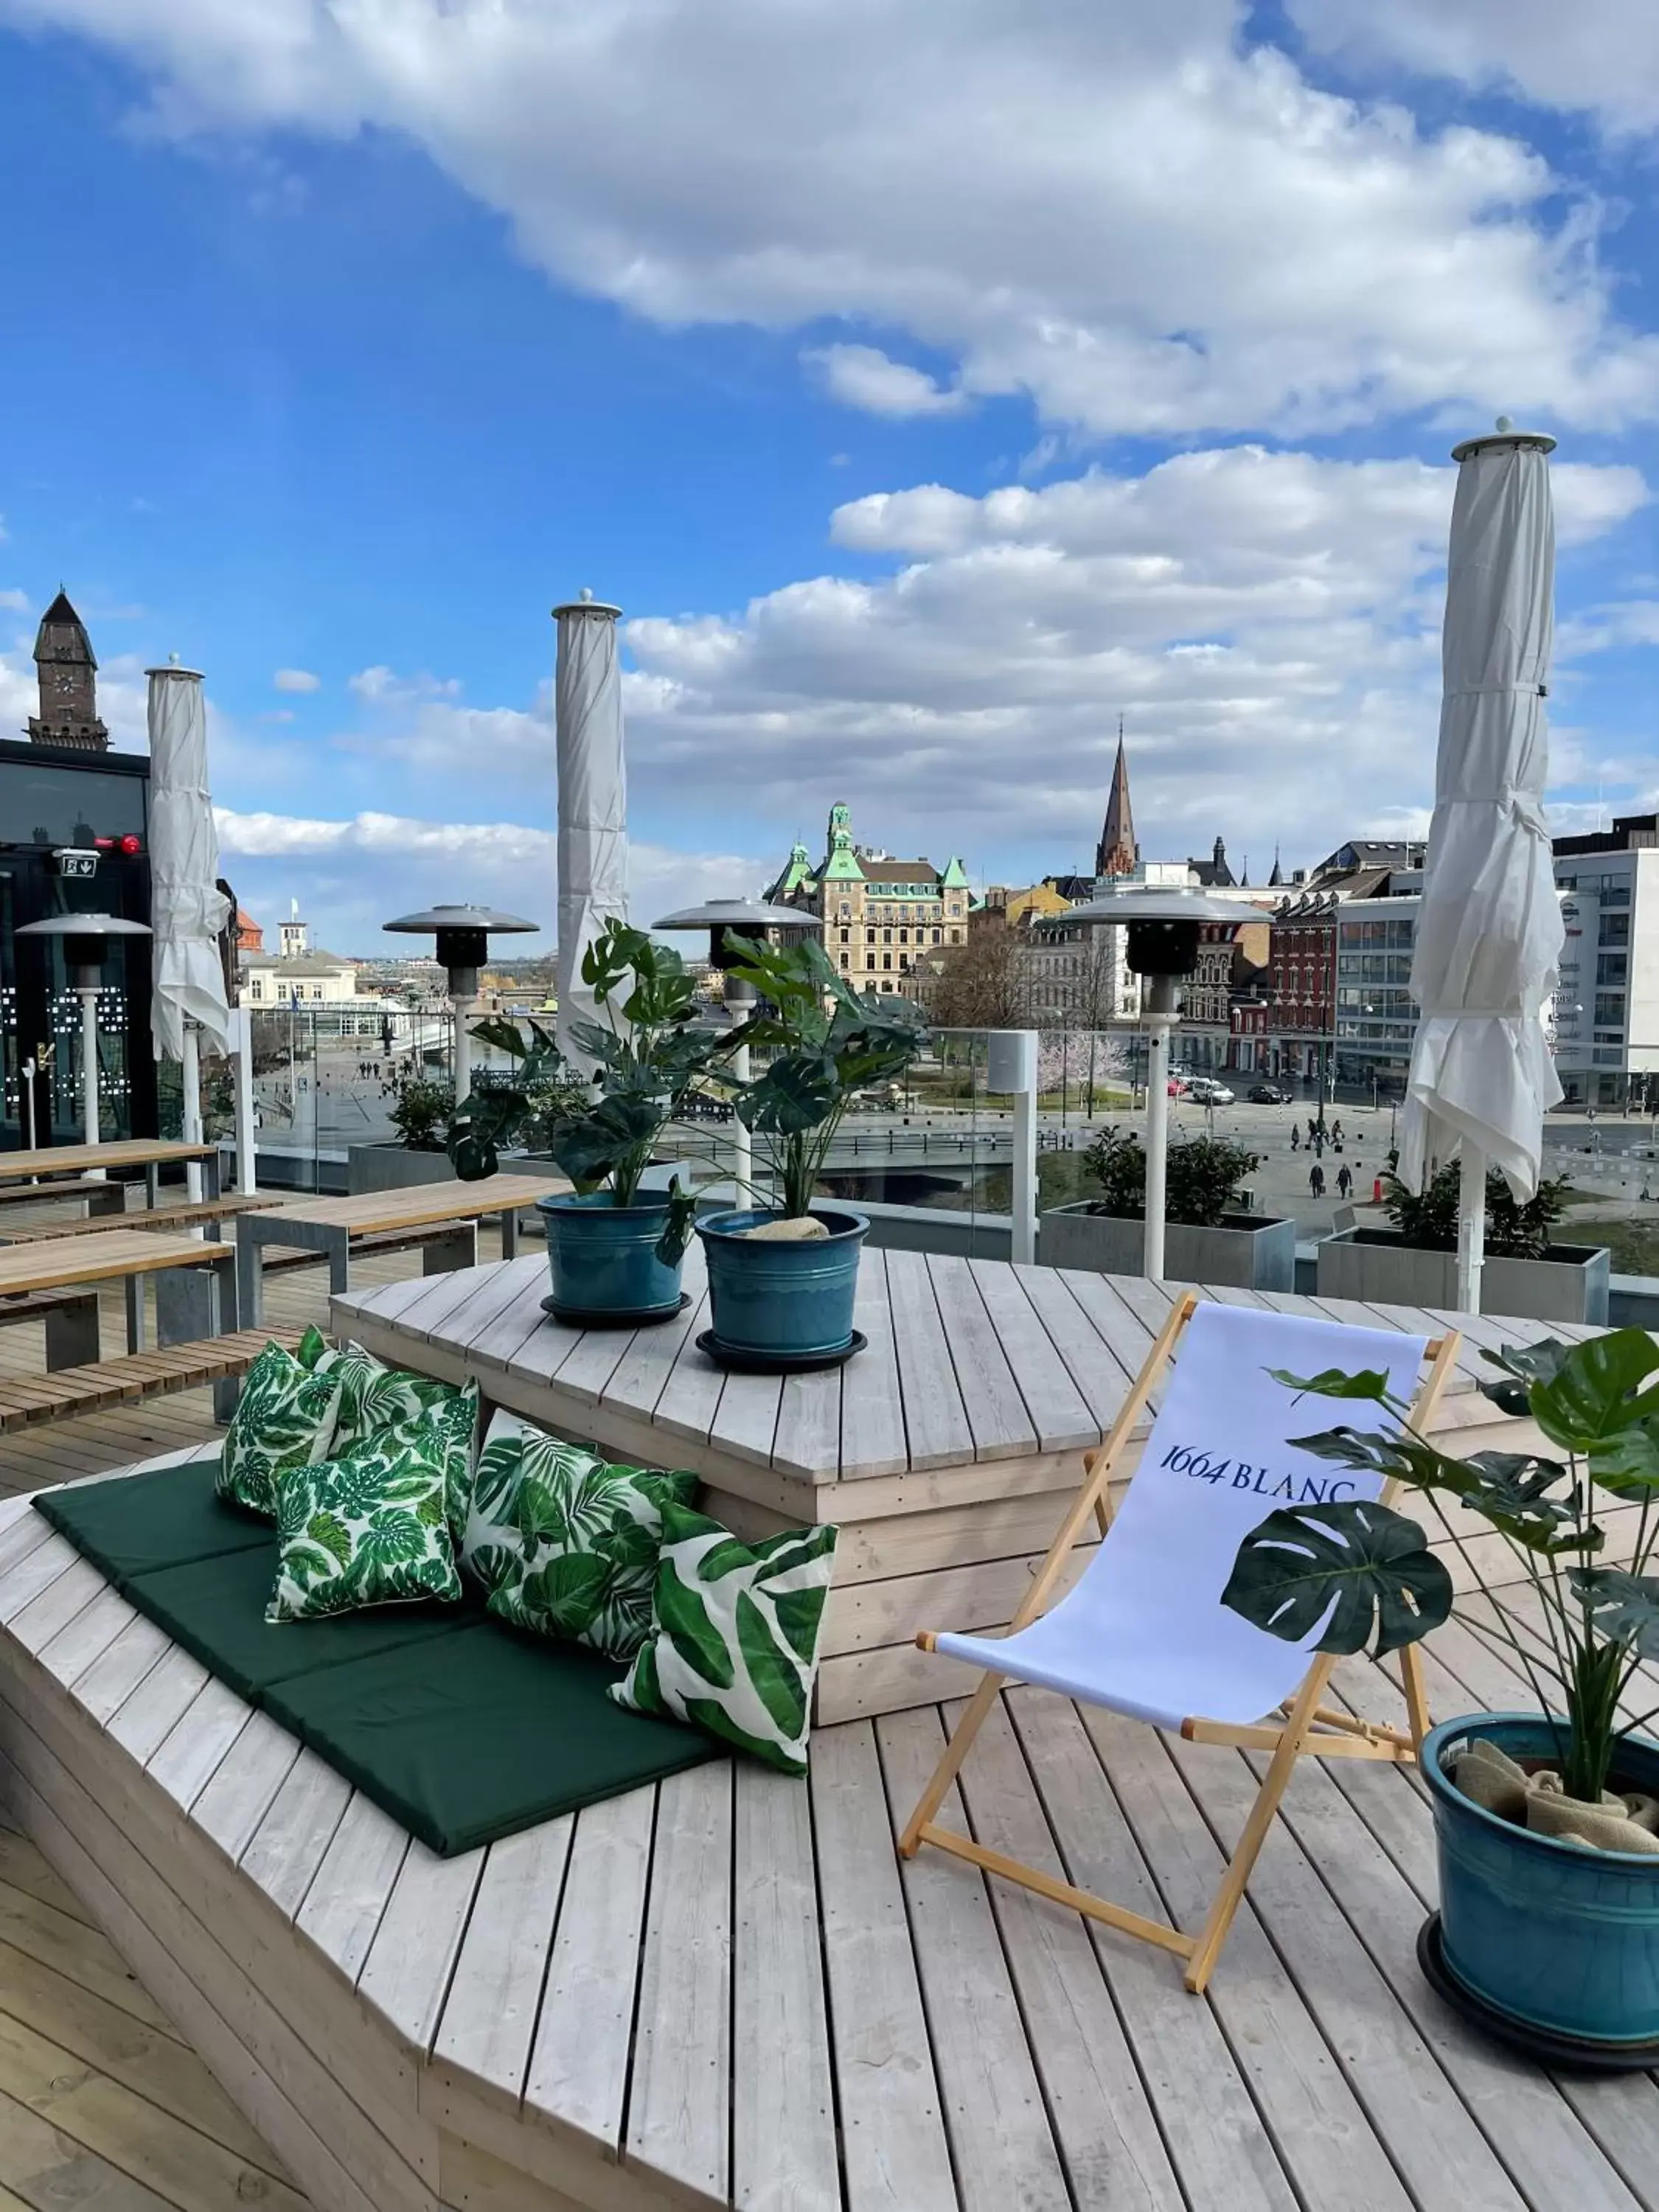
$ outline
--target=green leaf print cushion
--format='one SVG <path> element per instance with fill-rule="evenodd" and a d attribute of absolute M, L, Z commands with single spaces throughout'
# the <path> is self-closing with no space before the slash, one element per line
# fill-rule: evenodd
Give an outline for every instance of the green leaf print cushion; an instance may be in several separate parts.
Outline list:
<path fill-rule="evenodd" d="M 620 1662 L 632 1658 L 648 1632 L 665 1503 L 690 1504 L 699 1478 L 686 1471 L 657 1472 L 609 1463 L 586 1447 L 562 1440 L 507 1413 L 493 1418 L 478 1465 L 462 1547 L 462 1566 L 488 1589 L 489 1611 L 520 1628 L 580 1642 Z"/>
<path fill-rule="evenodd" d="M 459 1601 L 462 1594 L 447 1526 L 446 1505 L 447 1462 L 452 1454 L 441 1409 L 433 1409 L 412 1424 L 377 1431 L 333 1459 L 289 1468 L 277 1482 L 278 1570 L 265 1618 L 271 1623 L 319 1618 L 381 1604 L 429 1600 Z"/>
<path fill-rule="evenodd" d="M 268 1519 L 276 1516 L 276 1482 L 289 1468 L 325 1460 L 335 1446 L 342 1393 L 341 1380 L 303 1358 L 312 1330 L 295 1357 L 273 1341 L 259 1353 L 248 1370 L 226 1437 L 215 1486 L 220 1496 Z"/>
<path fill-rule="evenodd" d="M 309 1328 L 295 1355 L 317 1372 L 334 1375 L 341 1385 L 340 1413 L 333 1447 L 337 1455 L 381 1431 L 403 1431 L 429 1410 L 453 1413 L 459 1422 L 464 1403 L 471 1410 L 465 1461 L 453 1462 L 451 1488 L 447 1502 L 452 1535 L 459 1542 L 465 1522 L 473 1469 L 472 1438 L 477 1401 L 477 1385 L 459 1386 L 389 1367 L 353 1341 L 331 1349 L 318 1330 Z"/>
<path fill-rule="evenodd" d="M 806 1772 L 806 1737 L 823 1606 L 830 1580 L 837 1531 L 834 1525 L 786 1532 L 753 1544 L 745 1543 L 710 1519 L 670 1503 L 662 1509 L 663 1542 L 654 1583 L 653 1628 L 627 1676 L 607 1692 L 612 1701 L 641 1712 L 684 1719 L 790 1774 Z"/>

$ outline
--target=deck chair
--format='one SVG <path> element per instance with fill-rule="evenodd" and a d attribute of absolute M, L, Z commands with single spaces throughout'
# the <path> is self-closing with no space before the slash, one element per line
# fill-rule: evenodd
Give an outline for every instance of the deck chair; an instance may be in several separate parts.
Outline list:
<path fill-rule="evenodd" d="M 1298 1755 L 1413 1760 L 1430 1724 L 1417 1649 L 1402 1652 L 1409 1733 L 1368 1723 L 1322 1703 L 1335 1660 L 1261 1632 L 1219 1602 L 1241 1540 L 1279 1503 L 1371 1497 L 1389 1504 L 1393 1488 L 1292 1448 L 1288 1438 L 1333 1423 L 1342 1411 L 1333 1401 L 1297 1397 L 1266 1370 L 1382 1370 L 1419 1429 L 1429 1420 L 1458 1349 L 1455 1333 L 1435 1340 L 1199 1299 L 1189 1292 L 1178 1297 L 1103 1445 L 1085 1460 L 1085 1479 L 1007 1632 L 991 1636 L 923 1632 L 919 1645 L 985 1669 L 899 1842 L 907 1858 L 928 1843 L 1183 1959 L 1188 1990 L 1205 1989 Z M 1272 1752 L 1267 1771 L 1202 1930 L 1193 1936 L 1093 1896 L 937 1825 L 935 1817 L 1005 1680 L 1044 1686 L 1197 1741 Z M 1109 1510 L 1109 1482 L 1144 1408 L 1162 1388 L 1157 1419 L 1118 1511 Z M 1048 1603 L 1072 1548 L 1091 1519 L 1103 1537 L 1081 1577 L 1052 1607 Z"/>

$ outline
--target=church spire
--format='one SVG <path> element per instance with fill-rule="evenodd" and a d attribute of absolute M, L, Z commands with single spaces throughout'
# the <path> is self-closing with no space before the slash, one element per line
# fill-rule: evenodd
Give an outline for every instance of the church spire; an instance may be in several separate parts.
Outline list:
<path fill-rule="evenodd" d="M 1111 787 L 1102 835 L 1096 851 L 1096 877 L 1116 877 L 1132 874 L 1139 860 L 1139 848 L 1135 840 L 1130 798 L 1123 732 L 1123 718 L 1120 714 L 1117 748 Z"/>
<path fill-rule="evenodd" d="M 1281 866 L 1279 848 L 1276 843 L 1273 868 L 1269 878 L 1269 887 L 1282 887 L 1284 881 Z"/>

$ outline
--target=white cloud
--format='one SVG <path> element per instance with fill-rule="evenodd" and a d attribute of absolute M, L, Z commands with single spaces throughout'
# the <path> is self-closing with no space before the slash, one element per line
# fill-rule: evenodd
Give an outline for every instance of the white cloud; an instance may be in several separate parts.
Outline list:
<path fill-rule="evenodd" d="M 1559 0 L 1287 0 L 1291 15 L 1315 48 L 1362 64 L 1392 64 L 1429 76 L 1450 78 L 1474 89 L 1509 91 L 1540 106 L 1592 112 L 1614 131 L 1649 131 L 1659 126 L 1659 14 L 1649 0 L 1576 0 L 1568 14 Z"/>
<path fill-rule="evenodd" d="M 842 343 L 803 351 L 802 361 L 820 373 L 830 396 L 846 405 L 892 420 L 961 412 L 968 403 L 961 389 L 941 387 L 931 376 L 913 366 L 894 361 L 880 349 L 863 344 Z"/>
<path fill-rule="evenodd" d="M 376 664 L 348 678 L 348 690 L 365 702 L 395 708 L 422 699 L 458 696 L 461 688 L 458 679 L 440 679 L 424 672 L 409 677 L 399 677 L 387 665 Z"/>
<path fill-rule="evenodd" d="M 510 823 L 453 823 L 371 812 L 336 819 L 215 808 L 222 854 L 242 904 L 252 911 L 284 909 L 289 896 L 300 896 L 319 937 L 338 950 L 361 954 L 385 951 L 381 923 L 396 912 L 442 900 L 472 899 L 516 912 L 543 925 L 542 935 L 513 940 L 508 951 L 544 951 L 555 939 L 556 836 L 553 830 Z M 629 849 L 630 906 L 635 918 L 648 924 L 659 914 L 684 903 L 763 886 L 767 862 L 744 854 L 682 852 L 641 840 Z"/>
<path fill-rule="evenodd" d="M 313 693 L 320 688 L 320 678 L 311 672 L 295 668 L 279 668 L 274 673 L 272 680 L 274 688 L 280 693 Z"/>
<path fill-rule="evenodd" d="M 27 612 L 32 603 L 27 594 L 21 589 L 0 589 L 0 610 L 15 612 Z"/>
<path fill-rule="evenodd" d="M 1659 413 L 1659 337 L 1621 324 L 1600 248 L 1606 216 L 1596 198 L 1515 137 L 1456 125 L 1424 131 L 1397 105 L 1340 98 L 1309 82 L 1283 52 L 1249 43 L 1246 0 L 1058 0 L 1018 10 L 994 0 L 878 0 L 765 9 L 744 0 L 447 0 L 322 6 L 314 0 L 0 0 L 10 20 L 76 30 L 120 47 L 153 85 L 151 128 L 173 134 L 385 129 L 418 145 L 469 192 L 508 216 L 522 252 L 557 278 L 665 324 L 725 319 L 788 330 L 829 319 L 898 331 L 954 359 L 965 395 L 1030 394 L 1045 416 L 1092 434 L 1320 429 L 1426 408 L 1467 422 L 1505 407 L 1610 428 Z M 1434 0 L 1436 13 L 1506 27 L 1511 8 Z M 1573 13 L 1571 39 L 1613 11 L 1603 0 Z M 1527 0 L 1528 21 L 1547 25 L 1549 0 Z"/>

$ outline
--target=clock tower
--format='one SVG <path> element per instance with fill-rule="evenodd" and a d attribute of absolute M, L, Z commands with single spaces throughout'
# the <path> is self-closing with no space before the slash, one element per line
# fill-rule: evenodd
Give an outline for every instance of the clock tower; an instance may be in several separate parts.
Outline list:
<path fill-rule="evenodd" d="M 106 751 L 110 746 L 107 728 L 97 714 L 95 688 L 96 662 L 85 627 L 62 589 L 41 618 L 33 652 L 39 672 L 40 713 L 28 720 L 28 737 L 33 743 L 89 751 Z"/>

